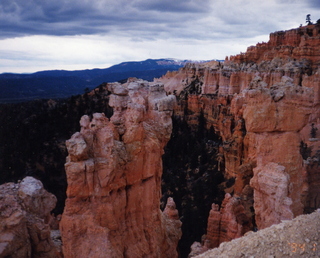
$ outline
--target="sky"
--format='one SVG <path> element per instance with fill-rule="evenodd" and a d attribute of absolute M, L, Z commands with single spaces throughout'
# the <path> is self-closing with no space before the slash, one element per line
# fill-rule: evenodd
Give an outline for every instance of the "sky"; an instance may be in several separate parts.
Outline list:
<path fill-rule="evenodd" d="M 262 42 L 268 42 L 270 32 L 295 28 L 306 24 L 306 15 L 311 13 L 311 20 L 315 23 L 320 17 L 320 0 L 178 0 L 0 0 L 0 73 L 8 72 L 19 73 L 30 73 L 38 71 L 59 69 L 72 70 L 99 68 L 106 68 L 125 61 L 138 61 L 147 59 L 168 58 L 195 60 L 225 59 L 226 56 L 234 55 L 246 51 L 247 47 Z"/>

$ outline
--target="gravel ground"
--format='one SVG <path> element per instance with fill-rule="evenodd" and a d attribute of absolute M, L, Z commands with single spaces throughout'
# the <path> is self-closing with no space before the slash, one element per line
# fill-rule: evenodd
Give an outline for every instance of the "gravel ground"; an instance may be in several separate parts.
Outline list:
<path fill-rule="evenodd" d="M 303 257 L 320 257 L 320 209 L 319 209 L 312 214 L 299 216 L 292 220 L 284 222 L 256 232 L 249 232 L 243 237 L 227 242 L 221 244 L 219 248 L 213 249 L 195 257 L 200 258 L 236 258 L 240 257 L 257 258 Z"/>

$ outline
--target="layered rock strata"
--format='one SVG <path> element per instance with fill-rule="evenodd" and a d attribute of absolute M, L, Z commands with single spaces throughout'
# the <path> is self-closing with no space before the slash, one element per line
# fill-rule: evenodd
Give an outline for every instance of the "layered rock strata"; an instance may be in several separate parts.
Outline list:
<path fill-rule="evenodd" d="M 108 90 L 112 92 L 109 103 L 114 112 L 110 120 L 101 113 L 95 113 L 92 118 L 85 115 L 80 119 L 81 131 L 75 134 L 66 143 L 69 154 L 67 158 L 66 169 L 68 184 L 66 206 L 61 220 L 60 227 L 63 244 L 63 250 L 65 257 L 101 257 L 101 253 L 106 257 L 177 257 L 177 243 L 181 235 L 179 217 L 173 199 L 169 199 L 163 213 L 160 209 L 162 162 L 163 149 L 170 137 L 172 126 L 171 117 L 176 98 L 172 95 L 167 96 L 162 84 L 149 84 L 148 82 L 131 79 L 125 84 L 114 83 L 108 85 Z"/>
<path fill-rule="evenodd" d="M 47 192 L 40 181 L 32 177 L 27 177 L 18 183 L 7 183 L 0 186 L 0 257 L 7 257 L 18 258 L 22 257 L 49 258 L 61 257 L 56 248 L 50 236 L 50 229 L 49 222 L 51 218 L 50 212 L 54 209 L 57 201 L 55 196 Z"/>
<path fill-rule="evenodd" d="M 177 72 L 169 73 L 158 80 L 163 82 L 167 91 L 175 93 L 178 98 L 178 105 L 174 112 L 176 118 L 184 119 L 195 131 L 202 116 L 207 129 L 213 128 L 215 133 L 221 137 L 222 143 L 219 148 L 219 167 L 223 172 L 226 183 L 221 185 L 225 192 L 239 196 L 243 201 L 244 211 L 257 227 L 261 229 L 280 222 L 285 219 L 290 219 L 307 211 L 311 211 L 319 207 L 317 186 L 319 186 L 319 157 L 320 101 L 319 53 L 320 33 L 320 25 L 311 25 L 287 31 L 271 33 L 269 42 L 258 44 L 254 47 L 249 47 L 246 53 L 228 58 L 223 62 L 214 61 L 203 64 L 189 64 Z"/>
<path fill-rule="evenodd" d="M 291 59 L 302 60 L 302 59 L 307 60 L 315 65 L 316 69 L 320 58 L 319 41 L 320 31 L 320 27 L 318 23 L 314 25 L 302 26 L 298 28 L 285 31 L 278 31 L 270 34 L 270 40 L 266 43 L 259 43 L 255 46 L 248 47 L 247 51 L 238 55 L 232 56 L 228 59 L 231 61 L 241 63 L 248 63 L 252 62 L 256 63 L 260 63 L 273 60 L 276 58 L 284 59 L 290 57 Z"/>

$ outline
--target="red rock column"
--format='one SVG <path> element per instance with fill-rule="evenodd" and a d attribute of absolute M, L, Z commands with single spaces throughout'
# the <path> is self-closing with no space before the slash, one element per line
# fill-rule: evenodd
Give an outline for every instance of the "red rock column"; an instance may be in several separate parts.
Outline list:
<path fill-rule="evenodd" d="M 220 242 L 220 227 L 221 217 L 221 213 L 219 210 L 219 205 L 217 204 L 212 204 L 212 208 L 210 211 L 209 217 L 208 219 L 207 232 L 206 239 L 210 242 L 206 244 L 209 245 L 206 247 L 210 248 L 214 248 L 219 246 Z"/>
<path fill-rule="evenodd" d="M 160 209 L 162 162 L 163 149 L 170 137 L 172 126 L 171 118 L 175 97 L 166 95 L 162 85 L 157 84 L 151 85 L 144 81 L 132 81 L 122 85 L 117 83 L 109 84 L 109 89 L 112 93 L 109 104 L 114 108 L 114 113 L 110 120 L 102 114 L 95 113 L 91 121 L 87 115 L 80 120 L 81 132 L 75 134 L 66 142 L 69 154 L 66 165 L 68 185 L 66 205 L 60 224 L 64 253 L 65 257 L 177 257 L 176 247 L 181 234 L 179 216 L 168 216 L 168 212 L 162 213 Z M 177 213 L 173 200 L 169 200 L 169 205 L 173 213 Z"/>

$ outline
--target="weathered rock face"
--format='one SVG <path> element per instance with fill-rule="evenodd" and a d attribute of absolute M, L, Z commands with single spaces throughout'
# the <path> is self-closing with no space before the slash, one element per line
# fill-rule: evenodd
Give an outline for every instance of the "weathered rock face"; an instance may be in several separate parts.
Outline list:
<path fill-rule="evenodd" d="M 221 210 L 219 212 L 219 205 L 213 203 L 209 216 L 208 221 L 207 234 L 205 240 L 205 246 L 209 249 L 217 247 L 223 242 L 229 241 L 242 236 L 252 228 L 252 225 L 250 220 L 246 215 L 242 204 L 240 198 L 234 197 L 227 193 L 223 201 L 221 206 Z"/>
<path fill-rule="evenodd" d="M 47 192 L 40 181 L 32 177 L 26 177 L 21 182 L 16 184 L 12 183 L 7 183 L 0 186 L 0 256 L 3 257 L 50 257 L 54 258 L 60 256 L 53 243 L 50 237 L 50 227 L 48 223 L 50 219 L 50 213 L 55 206 L 57 201 L 55 196 Z"/>
<path fill-rule="evenodd" d="M 227 193 L 222 203 L 221 208 L 220 232 L 219 241 L 220 243 L 234 239 L 242 236 L 252 228 L 251 220 L 245 214 L 243 205 L 242 205 L 239 197 L 233 197 Z M 208 222 L 208 232 L 210 232 L 209 228 L 211 226 Z M 209 248 L 217 247 L 219 245 L 213 245 Z M 209 242 L 211 240 L 208 238 Z"/>
<path fill-rule="evenodd" d="M 254 170 L 254 176 L 250 182 L 251 186 L 255 189 L 254 196 L 255 219 L 257 224 L 260 228 L 265 228 L 271 226 L 271 225 L 280 223 L 283 220 L 289 220 L 294 218 L 293 213 L 290 207 L 293 203 L 291 198 L 287 196 L 289 195 L 290 179 L 289 174 L 285 172 L 285 167 L 275 163 L 269 163 L 263 167 L 256 167 Z"/>
<path fill-rule="evenodd" d="M 250 220 L 245 213 L 244 207 L 241 203 L 241 198 L 233 197 L 227 192 L 221 206 L 221 211 L 218 204 L 212 204 L 212 208 L 210 211 L 208 220 L 207 233 L 203 240 L 202 244 L 196 242 L 192 245 L 191 250 L 190 257 L 204 252 L 210 249 L 218 247 L 220 243 L 229 241 L 233 239 L 238 238 L 242 236 L 247 232 L 251 230 L 252 224 Z"/>
<path fill-rule="evenodd" d="M 271 33 L 269 43 L 260 43 L 253 47 L 249 47 L 246 53 L 228 58 L 223 63 L 215 62 L 204 64 L 190 64 L 176 73 L 169 73 L 158 80 L 163 82 L 167 91 L 176 92 L 178 104 L 174 111 L 175 120 L 184 120 L 195 133 L 201 120 L 205 128 L 220 136 L 217 159 L 218 165 L 217 169 L 223 173 L 225 183 L 220 184 L 221 189 L 241 198 L 244 212 L 249 218 L 253 217 L 253 225 L 260 229 L 279 222 L 284 219 L 290 219 L 305 212 L 319 208 L 318 192 L 320 168 L 319 163 L 320 95 L 319 61 L 320 25 L 311 25 L 288 31 Z"/>
<path fill-rule="evenodd" d="M 165 212 L 160 211 L 162 160 L 163 149 L 170 137 L 172 126 L 171 117 L 176 98 L 172 95 L 167 96 L 161 84 L 150 84 L 144 81 L 131 80 L 124 84 L 115 83 L 108 86 L 112 93 L 109 104 L 115 110 L 110 120 L 100 113 L 95 113 L 92 119 L 84 115 L 80 121 L 81 129 L 80 133 L 75 133 L 67 143 L 69 155 L 65 166 L 67 175 L 68 184 L 66 205 L 60 225 L 65 257 L 101 257 L 101 253 L 107 257 L 177 257 L 177 243 L 181 235 L 180 229 L 181 225 L 173 200 L 169 198 Z"/>
<path fill-rule="evenodd" d="M 299 133 L 307 123 L 313 107 L 313 90 L 302 86 L 294 85 L 293 79 L 283 76 L 281 82 L 273 85 L 270 89 L 265 87 L 261 86 L 263 82 L 256 78 L 252 84 L 250 89 L 244 90 L 242 95 L 244 104 L 243 116 L 246 124 L 247 133 L 246 138 L 248 150 L 247 157 L 247 161 L 254 162 L 256 166 L 250 185 L 254 188 L 254 205 L 256 216 L 256 221 L 258 228 L 264 228 L 273 224 L 281 222 L 281 217 L 288 219 L 303 213 L 304 209 L 303 199 L 304 191 L 303 183 L 307 181 L 305 170 L 303 163 L 303 159 L 300 153 L 300 146 L 301 138 Z M 282 206 L 286 215 L 275 215 L 271 210 L 281 209 Z M 273 199 L 277 191 L 284 191 L 280 195 L 275 198 L 275 202 L 268 199 L 266 194 Z M 273 190 L 272 186 L 279 184 L 278 190 Z M 264 195 L 259 195 L 264 191 Z M 279 210 L 275 213 L 283 212 Z M 278 165 L 271 165 L 274 163 Z"/>
<path fill-rule="evenodd" d="M 248 47 L 247 52 L 242 54 L 230 57 L 230 60 L 235 62 L 244 63 L 254 62 L 257 63 L 265 61 L 270 61 L 276 58 L 280 58 L 284 59 L 289 57 L 293 59 L 306 59 L 314 63 L 317 67 L 317 63 L 320 59 L 319 56 L 320 52 L 319 47 L 320 25 L 309 25 L 298 28 L 286 31 L 281 31 L 275 32 L 270 34 L 270 38 L 269 42 L 265 43 L 260 43 L 255 46 Z"/>

